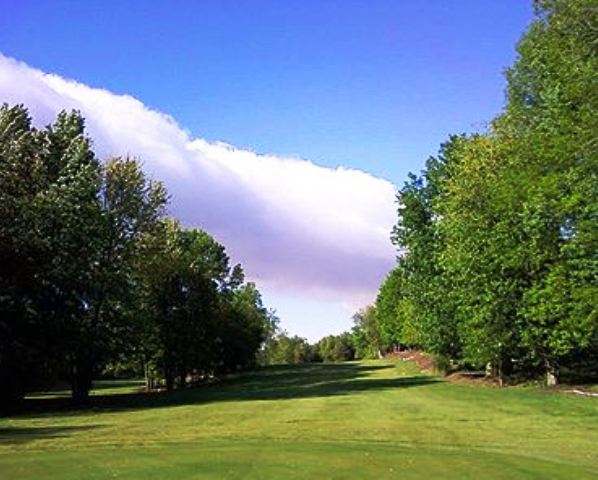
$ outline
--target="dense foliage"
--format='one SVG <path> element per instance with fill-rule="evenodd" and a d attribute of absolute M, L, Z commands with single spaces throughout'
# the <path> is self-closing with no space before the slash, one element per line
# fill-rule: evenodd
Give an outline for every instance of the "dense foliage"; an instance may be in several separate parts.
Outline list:
<path fill-rule="evenodd" d="M 289 336 L 286 332 L 282 331 L 277 333 L 267 341 L 261 355 L 261 364 L 266 365 L 299 364 L 322 361 L 315 346 L 310 344 L 306 339 L 298 336 Z"/>
<path fill-rule="evenodd" d="M 336 335 L 329 335 L 320 339 L 317 343 L 311 344 L 304 338 L 297 336 L 289 336 L 285 331 L 277 331 L 274 335 L 266 341 L 264 349 L 262 350 L 260 360 L 263 365 L 292 364 L 315 363 L 333 363 L 354 360 L 356 357 L 355 345 L 354 340 L 351 334 L 347 332 Z"/>
<path fill-rule="evenodd" d="M 116 158 L 103 162 L 98 161 L 86 136 L 82 117 L 77 113 L 61 113 L 53 124 L 42 130 L 34 128 L 24 106 L 0 107 L 0 386 L 0 404 L 6 406 L 19 401 L 26 392 L 61 379 L 70 381 L 74 400 L 85 402 L 93 380 L 106 366 L 142 364 L 149 380 L 153 377 L 164 378 L 166 388 L 185 384 L 188 378 L 199 378 L 253 365 L 257 353 L 272 326 L 271 314 L 265 309 L 255 285 L 245 282 L 240 265 L 231 268 L 224 247 L 203 231 L 183 228 L 162 216 L 168 198 L 163 186 L 146 178 L 137 161 L 127 158 Z"/>
<path fill-rule="evenodd" d="M 507 375 L 533 376 L 544 371 L 550 384 L 565 370 L 597 372 L 598 338 L 598 83 L 598 9 L 594 0 L 548 0 L 536 2 L 537 18 L 518 46 L 518 59 L 508 71 L 507 106 L 485 134 L 453 136 L 442 147 L 438 156 L 430 159 L 421 175 L 411 175 L 398 194 L 399 218 L 392 237 L 399 250 L 398 264 L 381 286 L 376 305 L 377 346 L 416 345 L 455 363 L 490 367 L 501 380 Z"/>
<path fill-rule="evenodd" d="M 352 337 L 350 333 L 346 332 L 338 335 L 330 335 L 323 338 L 317 342 L 316 349 L 319 356 L 323 362 L 339 362 L 353 360 L 355 357 L 355 351 Z"/>

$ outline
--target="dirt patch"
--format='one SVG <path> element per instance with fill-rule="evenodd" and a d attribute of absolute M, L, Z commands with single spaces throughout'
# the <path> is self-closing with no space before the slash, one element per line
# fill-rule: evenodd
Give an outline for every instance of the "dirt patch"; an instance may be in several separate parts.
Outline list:
<path fill-rule="evenodd" d="M 598 398 L 598 392 L 593 391 L 585 386 L 581 385 L 570 385 L 562 384 L 552 388 L 554 390 L 563 393 L 588 397 Z"/>
<path fill-rule="evenodd" d="M 435 361 L 433 356 L 422 351 L 416 350 L 407 350 L 398 352 L 392 352 L 383 357 L 390 360 L 409 361 L 415 363 L 422 373 L 439 374 L 438 370 L 435 367 Z M 498 378 L 487 376 L 484 371 L 457 371 L 444 377 L 444 380 L 457 384 L 479 386 L 483 386 L 500 388 Z M 577 395 L 594 398 L 598 398 L 598 388 L 567 384 L 562 384 L 556 387 L 552 387 L 548 390 L 559 393 L 573 395 Z M 517 384 L 510 384 L 505 382 L 502 387 L 517 386 Z"/>
<path fill-rule="evenodd" d="M 586 391 L 588 390 L 581 389 L 577 388 L 579 389 L 564 390 L 564 392 L 569 393 L 585 396 L 592 397 L 598 397 L 598 393 L 594 392 Z"/>
<path fill-rule="evenodd" d="M 472 385 L 479 385 L 495 387 L 501 387 L 497 378 L 487 376 L 484 372 L 456 372 L 446 377 L 447 380 L 453 383 Z M 508 386 L 506 383 L 502 386 Z"/>
<path fill-rule="evenodd" d="M 435 372 L 435 362 L 433 356 L 424 352 L 416 350 L 404 350 L 406 351 L 395 352 L 387 354 L 385 358 L 392 360 L 410 361 L 416 364 L 421 371 L 429 373 Z"/>
<path fill-rule="evenodd" d="M 435 362 L 434 357 L 430 354 L 417 350 L 407 350 L 399 352 L 393 352 L 386 355 L 385 358 L 392 360 L 410 361 L 416 364 L 421 371 L 425 373 L 439 374 Z M 498 379 L 486 376 L 485 372 L 476 371 L 472 372 L 468 371 L 458 371 L 444 377 L 444 379 L 453 383 L 473 385 L 494 386 L 499 387 Z"/>

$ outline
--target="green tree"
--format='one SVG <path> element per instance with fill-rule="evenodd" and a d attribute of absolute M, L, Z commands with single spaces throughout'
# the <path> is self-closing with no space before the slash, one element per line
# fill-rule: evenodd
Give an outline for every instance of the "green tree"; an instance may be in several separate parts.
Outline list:
<path fill-rule="evenodd" d="M 376 316 L 381 343 L 387 347 L 397 348 L 402 344 L 410 344 L 414 343 L 409 337 L 409 331 L 408 327 L 410 319 L 405 317 L 406 311 L 400 307 L 404 297 L 402 290 L 403 277 L 401 269 L 397 266 L 391 270 L 381 285 L 378 294 L 376 298 L 375 307 Z"/>
<path fill-rule="evenodd" d="M 399 194 L 399 220 L 392 237 L 399 250 L 396 281 L 399 289 L 386 280 L 379 296 L 381 333 L 394 317 L 399 320 L 391 330 L 400 339 L 409 331 L 410 340 L 431 352 L 474 365 L 490 364 L 501 379 L 508 371 L 528 375 L 544 367 L 550 382 L 555 382 L 560 367 L 584 358 L 592 365 L 597 352 L 598 324 L 595 299 L 598 295 L 598 221 L 598 147 L 596 142 L 598 97 L 597 11 L 594 0 L 548 0 L 535 2 L 537 18 L 519 44 L 517 61 L 508 72 L 507 104 L 503 113 L 493 121 L 486 135 L 454 136 L 441 148 L 439 156 L 428 161 L 422 176 L 411 175 Z"/>
<path fill-rule="evenodd" d="M 184 229 L 175 220 L 165 220 L 156 232 L 145 239 L 145 257 L 142 276 L 143 320 L 140 326 L 141 347 L 148 370 L 161 370 L 168 390 L 172 389 L 177 385 L 184 387 L 189 376 L 200 379 L 222 373 L 255 366 L 259 352 L 275 322 L 273 314 L 264 307 L 259 291 L 253 283 L 245 283 L 242 269 L 239 264 L 231 268 L 226 249 L 205 232 L 195 229 Z"/>
<path fill-rule="evenodd" d="M 424 172 L 419 176 L 410 174 L 409 179 L 398 193 L 399 217 L 397 224 L 393 230 L 392 240 L 399 250 L 398 267 L 402 281 L 398 310 L 399 320 L 405 323 L 404 343 L 416 344 L 433 353 L 453 358 L 460 356 L 461 344 L 457 331 L 454 310 L 455 306 L 450 293 L 452 280 L 446 273 L 440 259 L 446 244 L 439 225 L 442 219 L 439 205 L 443 197 L 442 185 L 448 173 L 448 165 L 453 159 L 453 143 L 447 142 L 441 149 L 439 156 L 428 160 Z"/>
<path fill-rule="evenodd" d="M 517 349 L 519 334 L 515 324 L 517 308 L 525 287 L 526 275 L 518 261 L 518 250 L 521 238 L 514 229 L 507 213 L 513 207 L 509 191 L 502 187 L 500 177 L 509 166 L 495 136 L 474 135 L 470 137 L 456 137 L 452 139 L 450 171 L 443 183 L 444 194 L 439 206 L 441 217 L 439 227 L 444 239 L 444 247 L 440 260 L 447 277 L 451 279 L 451 291 L 447 292 L 456 306 L 454 311 L 455 323 L 462 347 L 462 359 L 467 363 L 479 366 L 490 364 L 502 383 L 503 373 L 511 368 L 510 360 L 520 354 Z"/>
<path fill-rule="evenodd" d="M 370 305 L 356 312 L 353 317 L 354 326 L 351 332 L 352 338 L 351 342 L 355 352 L 354 354 L 356 358 L 381 358 L 382 352 L 386 349 L 382 342 L 379 326 L 376 307 Z"/>
<path fill-rule="evenodd" d="M 132 317 L 136 315 L 135 290 L 136 269 L 141 251 L 140 241 L 144 235 L 155 229 L 166 202 L 166 194 L 162 184 L 150 181 L 144 175 L 138 162 L 130 159 L 115 158 L 108 161 L 102 168 L 100 190 L 95 194 L 99 200 L 100 208 L 91 227 L 96 232 L 86 231 L 83 237 L 93 249 L 84 259 L 85 264 L 75 266 L 85 277 L 87 281 L 81 298 L 82 308 L 73 328 L 68 355 L 71 362 L 73 397 L 82 402 L 86 401 L 93 377 L 105 360 L 114 357 L 133 340 Z"/>
<path fill-rule="evenodd" d="M 286 332 L 282 331 L 277 333 L 265 346 L 265 352 L 263 364 L 268 365 L 301 364 L 320 360 L 315 354 L 315 350 L 304 338 L 297 336 L 289 336 Z"/>
<path fill-rule="evenodd" d="M 10 107 L 4 104 L 0 109 L 0 383 L 2 387 L 0 397 L 0 407 L 7 407 L 20 400 L 26 390 L 34 386 L 43 374 L 44 365 L 49 368 L 57 337 L 55 333 L 57 325 L 55 311 L 55 297 L 50 294 L 53 288 L 49 280 L 54 261 L 51 246 L 36 227 L 41 221 L 39 203 L 49 183 L 47 134 L 33 128 L 27 110 L 22 106 Z"/>
<path fill-rule="evenodd" d="M 316 344 L 317 353 L 323 362 L 340 362 L 352 360 L 355 358 L 355 351 L 352 336 L 350 332 L 345 332 L 339 335 L 330 335 L 323 338 Z"/>
<path fill-rule="evenodd" d="M 598 97 L 598 31 L 598 10 L 594 0 L 554 0 L 536 2 L 538 17 L 518 46 L 518 59 L 508 73 L 508 102 L 506 112 L 496 123 L 496 129 L 501 138 L 512 143 L 512 164 L 519 170 L 520 178 L 507 177 L 512 189 L 517 189 L 519 203 L 512 213 L 513 221 L 524 234 L 523 248 L 530 285 L 525 294 L 519 314 L 523 343 L 531 359 L 544 365 L 550 382 L 557 381 L 559 366 L 574 351 L 593 351 L 598 323 L 595 299 L 598 295 L 598 194 L 598 145 L 596 140 Z"/>
<path fill-rule="evenodd" d="M 5 371 L 14 382 L 20 368 L 38 370 L 46 364 L 58 368 L 68 354 L 73 353 L 71 340 L 87 328 L 82 318 L 87 316 L 90 308 L 89 295 L 97 245 L 93 240 L 102 235 L 99 192 L 102 182 L 102 169 L 91 150 L 89 139 L 84 136 L 84 120 L 76 113 L 61 113 L 53 124 L 44 130 L 33 129 L 25 107 L 19 106 L 10 108 L 5 105 L 0 111 L 2 158 L 0 162 L 2 182 L 0 188 L 3 207 L 2 244 L 2 323 L 7 345 L 3 349 L 6 365 L 15 361 L 25 362 L 14 373 L 10 367 Z M 12 400 L 20 397 L 27 386 L 20 379 L 14 389 L 9 379 Z"/>

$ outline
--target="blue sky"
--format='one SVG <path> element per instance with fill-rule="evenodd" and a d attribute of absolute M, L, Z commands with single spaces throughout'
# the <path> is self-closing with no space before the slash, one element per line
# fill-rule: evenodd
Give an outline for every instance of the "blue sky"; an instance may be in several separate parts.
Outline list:
<path fill-rule="evenodd" d="M 172 116 L 191 136 L 211 141 L 221 141 L 253 152 L 306 159 L 325 167 L 343 166 L 363 170 L 400 186 L 409 170 L 417 172 L 449 134 L 477 130 L 500 111 L 504 96 L 503 70 L 515 59 L 515 45 L 532 18 L 531 1 L 454 0 L 336 1 L 87 1 L 1 1 L 0 53 L 40 70 L 118 94 L 130 94 L 148 107 Z M 328 332 L 337 332 L 350 325 L 347 301 L 334 301 L 304 289 L 286 289 L 268 286 L 264 289 L 267 302 L 280 311 L 286 329 L 313 339 Z"/>

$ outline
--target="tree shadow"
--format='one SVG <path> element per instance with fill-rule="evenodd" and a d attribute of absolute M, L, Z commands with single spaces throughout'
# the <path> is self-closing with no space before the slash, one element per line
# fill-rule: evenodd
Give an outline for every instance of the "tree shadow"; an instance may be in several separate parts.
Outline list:
<path fill-rule="evenodd" d="M 86 425 L 84 426 L 70 426 L 48 427 L 10 427 L 0 428 L 0 445 L 17 444 L 22 444 L 41 439 L 53 439 L 66 437 L 75 432 L 88 430 L 100 427 L 102 425 Z"/>
<path fill-rule="evenodd" d="M 127 388 L 139 392 L 144 391 L 144 381 L 139 379 L 107 379 L 93 381 L 93 394 L 96 395 L 100 394 L 106 390 Z M 68 397 L 70 394 L 70 387 L 65 382 L 50 389 L 28 393 L 28 396 L 33 398 L 38 397 Z"/>
<path fill-rule="evenodd" d="M 376 378 L 371 376 L 373 372 L 394 368 L 394 365 L 364 365 L 346 363 L 342 364 L 314 364 L 267 367 L 229 377 L 218 383 L 198 386 L 171 392 L 127 393 L 115 395 L 95 395 L 90 398 L 90 404 L 86 407 L 74 407 L 69 398 L 42 398 L 25 400 L 22 413 L 68 411 L 73 415 L 87 412 L 90 408 L 96 411 L 107 411 L 156 408 L 182 405 L 232 401 L 283 400 L 347 395 L 371 391 L 419 387 L 438 383 L 438 379 L 425 375 L 391 378 Z"/>
<path fill-rule="evenodd" d="M 144 380 L 119 380 L 99 380 L 94 382 L 94 390 L 101 390 L 121 388 L 137 388 L 142 389 L 144 386 Z"/>

